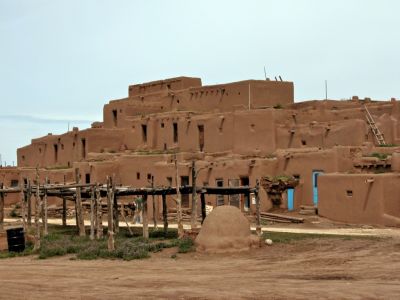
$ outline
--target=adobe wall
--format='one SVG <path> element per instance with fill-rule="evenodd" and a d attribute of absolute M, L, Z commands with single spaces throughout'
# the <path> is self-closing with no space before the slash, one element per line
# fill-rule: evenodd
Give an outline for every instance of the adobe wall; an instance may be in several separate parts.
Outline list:
<path fill-rule="evenodd" d="M 390 173 L 385 174 L 328 174 L 320 176 L 319 181 L 319 190 L 320 200 L 318 208 L 320 215 L 337 221 L 354 224 L 366 224 L 392 226 L 400 226 L 400 201 L 397 199 L 400 192 L 400 178 L 398 174 Z"/>

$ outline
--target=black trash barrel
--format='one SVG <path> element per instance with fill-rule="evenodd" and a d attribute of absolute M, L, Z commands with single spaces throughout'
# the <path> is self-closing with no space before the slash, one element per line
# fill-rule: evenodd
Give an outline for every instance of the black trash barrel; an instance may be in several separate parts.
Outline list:
<path fill-rule="evenodd" d="M 9 252 L 21 252 L 25 250 L 25 241 L 24 232 L 23 228 L 13 228 L 7 230 L 7 236 L 8 248 Z"/>

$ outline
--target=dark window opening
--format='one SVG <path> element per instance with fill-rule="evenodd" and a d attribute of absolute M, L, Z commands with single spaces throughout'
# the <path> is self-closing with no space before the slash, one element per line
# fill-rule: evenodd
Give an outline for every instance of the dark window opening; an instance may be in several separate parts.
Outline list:
<path fill-rule="evenodd" d="M 88 183 L 86 184 L 90 183 L 91 179 L 91 177 L 90 173 L 86 173 L 85 176 L 85 183 Z"/>
<path fill-rule="evenodd" d="M 217 195 L 216 198 L 216 205 L 219 206 L 224 205 L 225 203 L 224 199 L 224 195 Z M 223 187 L 224 184 L 223 179 L 216 179 L 216 186 L 219 187 Z"/>
<path fill-rule="evenodd" d="M 298 174 L 294 174 L 293 176 L 296 180 L 300 180 L 300 175 Z"/>
<path fill-rule="evenodd" d="M 177 143 L 178 141 L 178 125 L 177 123 L 173 123 L 173 139 L 174 143 Z"/>
<path fill-rule="evenodd" d="M 167 151 L 167 145 L 168 144 L 164 143 L 164 151 Z"/>
<path fill-rule="evenodd" d="M 140 180 L 140 172 L 137 172 L 136 175 L 137 180 Z"/>
<path fill-rule="evenodd" d="M 147 125 L 142 124 L 141 126 L 142 128 L 142 137 L 143 143 L 147 143 Z"/>
<path fill-rule="evenodd" d="M 204 125 L 198 125 L 199 141 L 198 139 L 200 151 L 202 152 L 204 148 Z"/>
<path fill-rule="evenodd" d="M 82 147 L 82 158 L 86 158 L 86 139 L 84 138 L 81 139 Z"/>
<path fill-rule="evenodd" d="M 243 207 L 244 211 L 248 211 L 250 207 L 250 194 L 248 193 L 244 194 L 242 196 Z M 250 184 L 249 177 L 241 177 L 240 180 L 240 185 L 243 186 L 249 186 Z"/>
<path fill-rule="evenodd" d="M 167 177 L 167 182 L 169 187 L 173 186 L 172 185 L 172 177 Z"/>
<path fill-rule="evenodd" d="M 58 161 L 58 145 L 56 144 L 54 144 L 54 157 L 56 164 Z"/>
<path fill-rule="evenodd" d="M 301 140 L 302 145 L 307 145 L 306 140 Z"/>
<path fill-rule="evenodd" d="M 353 191 L 351 190 L 347 190 L 346 192 L 347 196 L 352 197 L 353 195 Z"/>
<path fill-rule="evenodd" d="M 147 174 L 147 179 L 150 180 L 152 179 L 152 174 L 150 173 Z"/>
<path fill-rule="evenodd" d="M 182 207 L 187 208 L 189 207 L 189 194 L 183 194 L 182 193 L 181 198 Z M 181 186 L 188 186 L 189 184 L 189 176 L 181 176 Z"/>
<path fill-rule="evenodd" d="M 163 127 L 165 126 L 163 122 L 161 124 L 161 128 L 165 128 Z"/>
<path fill-rule="evenodd" d="M 18 187 L 19 181 L 17 180 L 11 180 L 11 184 L 10 182 L 11 187 Z"/>
<path fill-rule="evenodd" d="M 115 127 L 117 127 L 118 121 L 118 111 L 116 110 L 112 110 L 113 119 L 113 123 Z"/>

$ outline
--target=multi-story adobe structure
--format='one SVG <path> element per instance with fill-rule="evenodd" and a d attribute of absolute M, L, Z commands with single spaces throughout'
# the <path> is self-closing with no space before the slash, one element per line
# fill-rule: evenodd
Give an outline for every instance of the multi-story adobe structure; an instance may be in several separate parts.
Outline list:
<path fill-rule="evenodd" d="M 18 150 L 18 167 L 14 169 L 1 169 L 0 175 L 6 185 L 18 185 L 18 181 L 29 179 L 34 180 L 36 167 L 40 168 L 41 180 L 47 177 L 53 182 L 73 181 L 74 168 L 79 168 L 84 181 L 104 183 L 107 175 L 114 175 L 118 184 L 140 187 L 149 186 L 149 181 L 153 176 L 155 186 L 172 186 L 176 184 L 174 177 L 173 153 L 177 153 L 180 179 L 179 185 L 190 185 L 191 163 L 194 159 L 199 170 L 197 185 L 228 186 L 255 185 L 256 180 L 264 176 L 290 175 L 299 179 L 299 185 L 282 196 L 282 203 L 273 202 L 265 191 L 261 191 L 261 211 L 267 211 L 277 205 L 290 210 L 297 210 L 302 205 L 316 205 L 320 215 L 337 221 L 395 226 L 400 225 L 400 201 L 396 198 L 400 191 L 400 151 L 399 120 L 400 114 L 398 100 L 376 101 L 354 97 L 348 100 L 318 100 L 295 103 L 293 82 L 250 80 L 203 87 L 200 78 L 179 77 L 130 86 L 127 98 L 111 101 L 103 107 L 103 122 L 94 122 L 91 128 L 83 130 L 74 129 L 61 135 L 49 135 L 32 140 L 31 144 Z M 250 196 L 209 196 L 205 198 L 209 205 L 232 204 L 251 214 L 256 208 Z M 183 195 L 183 207 L 191 207 L 190 195 Z M 378 141 L 376 131 L 370 128 L 375 125 L 383 135 L 384 143 Z M 7 203 L 18 201 L 18 195 L 9 195 Z M 365 120 L 368 112 L 373 122 Z"/>

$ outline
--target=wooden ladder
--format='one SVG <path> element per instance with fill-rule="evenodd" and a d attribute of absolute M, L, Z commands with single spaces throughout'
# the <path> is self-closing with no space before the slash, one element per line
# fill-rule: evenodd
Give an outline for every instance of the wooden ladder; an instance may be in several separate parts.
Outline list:
<path fill-rule="evenodd" d="M 377 141 L 378 145 L 386 145 L 383 134 L 380 131 L 376 125 L 376 124 L 366 105 L 364 104 L 365 113 L 367 122 L 371 129 Z"/>

